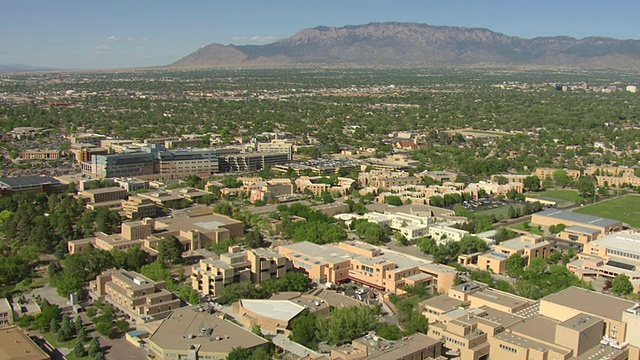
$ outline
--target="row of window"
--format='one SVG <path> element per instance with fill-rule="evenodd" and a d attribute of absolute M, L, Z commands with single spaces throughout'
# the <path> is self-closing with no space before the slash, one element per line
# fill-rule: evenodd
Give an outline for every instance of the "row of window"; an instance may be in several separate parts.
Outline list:
<path fill-rule="evenodd" d="M 517 353 L 517 349 L 513 348 L 503 344 L 500 344 L 499 347 L 500 349 L 513 353 Z"/>
<path fill-rule="evenodd" d="M 611 249 L 607 249 L 607 254 L 622 257 L 633 259 L 640 260 L 640 255 L 627 252 L 620 251 Z"/>

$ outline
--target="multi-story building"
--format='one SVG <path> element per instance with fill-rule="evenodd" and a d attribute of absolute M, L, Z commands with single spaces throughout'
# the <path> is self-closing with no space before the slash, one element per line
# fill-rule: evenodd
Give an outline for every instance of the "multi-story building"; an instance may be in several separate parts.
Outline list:
<path fill-rule="evenodd" d="M 229 321 L 225 320 L 224 316 L 209 309 L 183 308 L 172 312 L 159 326 L 149 339 L 149 349 L 154 359 L 163 360 L 190 359 L 226 359 L 232 351 L 239 348 L 252 349 L 260 347 L 267 347 L 268 341 Z"/>
<path fill-rule="evenodd" d="M 119 269 L 112 269 L 101 274 L 94 280 L 89 283 L 90 295 L 95 299 L 105 300 L 111 303 L 119 309 L 138 321 L 157 320 L 165 317 L 169 315 L 171 311 L 180 307 L 180 300 L 175 297 L 175 295 L 165 289 L 165 281 L 160 281 L 156 282 L 136 272 Z"/>
<path fill-rule="evenodd" d="M 590 233 L 593 237 L 598 238 L 623 229 L 623 224 L 621 221 L 582 214 L 554 209 L 549 209 L 533 214 L 531 220 L 531 225 L 536 226 L 541 226 L 547 228 L 552 225 L 564 224 L 567 228 L 574 227 L 572 231 L 577 232 L 582 228 L 598 230 L 597 236 L 590 232 L 584 233 L 588 235 Z M 580 237 L 570 237 L 568 233 L 566 236 L 569 240 L 578 241 Z M 560 237 L 565 236 L 561 234 Z"/>
<path fill-rule="evenodd" d="M 22 158 L 28 160 L 54 160 L 60 158 L 60 150 L 52 150 L 25 150 L 22 155 Z"/>
<path fill-rule="evenodd" d="M 353 340 L 351 344 L 344 345 L 336 349 L 332 349 L 329 358 L 331 360 L 360 360 L 364 359 L 383 360 L 404 360 L 440 359 L 442 346 L 441 342 L 432 339 L 421 333 L 417 333 L 394 341 L 388 341 L 373 334 L 369 334 L 361 338 Z"/>
<path fill-rule="evenodd" d="M 568 264 L 566 267 L 580 278 L 591 279 L 601 277 L 612 279 L 621 274 L 628 276 L 634 286 L 635 292 L 640 291 L 640 235 L 627 233 L 612 234 L 585 244 L 583 251 L 578 254 L 578 259 Z"/>
<path fill-rule="evenodd" d="M 551 253 L 551 244 L 538 235 L 523 235 L 522 237 L 505 241 L 496 246 L 493 250 L 483 253 L 479 253 L 467 255 L 459 255 L 458 259 L 458 263 L 462 265 L 490 271 L 497 274 L 501 274 L 505 273 L 507 259 L 512 255 L 517 254 L 521 255 L 526 262 L 526 266 L 530 265 L 532 260 L 536 258 L 547 258 Z"/>
<path fill-rule="evenodd" d="M 581 171 L 579 170 L 566 169 L 548 168 L 537 168 L 532 175 L 536 176 L 542 180 L 549 179 L 553 179 L 553 173 L 559 170 L 564 170 L 570 178 L 574 181 L 579 179 L 581 175 Z"/>
<path fill-rule="evenodd" d="M 70 139 L 71 144 L 92 144 L 96 146 L 100 146 L 101 145 L 101 141 L 107 138 L 103 135 L 98 134 L 82 133 L 77 133 L 79 134 L 72 135 Z"/>
<path fill-rule="evenodd" d="M 121 206 L 126 218 L 131 219 L 138 219 L 150 217 L 155 217 L 157 213 L 157 206 L 154 202 L 149 199 L 141 197 L 136 195 L 132 195 L 125 200 L 121 200 Z"/>
<path fill-rule="evenodd" d="M 229 252 L 220 255 L 219 259 L 204 258 L 200 260 L 199 265 L 192 268 L 192 273 L 191 277 L 192 287 L 203 295 L 216 296 L 229 284 L 240 282 L 249 282 L 258 283 L 266 280 L 279 278 L 285 276 L 287 272 L 291 270 L 291 264 L 284 256 L 262 248 L 245 250 L 239 247 L 235 246 L 229 248 Z"/>
<path fill-rule="evenodd" d="M 52 177 L 40 176 L 20 176 L 14 177 L 0 178 L 0 194 L 5 195 L 11 195 L 16 193 L 29 192 L 60 193 L 68 189 L 67 185 Z"/>
<path fill-rule="evenodd" d="M 17 326 L 11 326 L 0 329 L 0 358 L 8 360 L 50 360 L 51 356 L 49 355 L 32 340 L 30 336 Z"/>
<path fill-rule="evenodd" d="M 292 160 L 293 149 L 293 145 L 286 140 L 280 139 L 275 139 L 271 141 L 264 143 L 260 142 L 256 143 L 256 149 L 258 152 L 275 153 L 283 153 L 287 154 L 288 160 Z"/>
<path fill-rule="evenodd" d="M 166 151 L 159 151 L 156 156 L 157 160 L 155 173 L 159 174 L 160 180 L 170 180 L 181 179 L 189 175 L 195 175 L 204 178 L 208 178 L 213 174 L 219 172 L 218 155 L 214 149 L 204 149 L 200 150 Z"/>
<path fill-rule="evenodd" d="M 182 243 L 184 252 L 191 252 L 230 238 L 241 238 L 244 234 L 244 226 L 242 222 L 223 215 L 212 214 L 208 208 L 204 213 L 183 214 L 173 217 L 155 219 L 146 218 L 140 221 L 126 222 L 121 224 L 121 234 L 108 235 L 101 232 L 95 233 L 96 237 L 70 241 L 68 243 L 68 250 L 71 254 L 86 250 L 93 247 L 108 251 L 113 249 L 124 250 L 139 246 L 144 250 L 152 254 L 156 254 L 159 242 L 168 237 L 174 236 Z"/>
<path fill-rule="evenodd" d="M 86 202 L 93 203 L 98 203 L 115 201 L 119 201 L 123 199 L 126 199 L 128 194 L 126 190 L 120 187 L 109 187 L 93 189 L 83 190 L 78 193 L 78 196 L 86 200 Z"/>
<path fill-rule="evenodd" d="M 93 155 L 108 155 L 108 149 L 102 148 L 92 144 L 81 143 L 71 144 L 70 151 L 74 156 L 77 163 L 90 162 Z"/>
<path fill-rule="evenodd" d="M 14 315 L 12 306 L 10 302 L 5 298 L 0 298 L 0 327 L 13 324 L 14 320 Z"/>
<path fill-rule="evenodd" d="M 288 162 L 288 154 L 284 153 L 270 152 L 255 152 L 253 153 L 243 153 L 231 154 L 220 156 L 220 171 L 225 172 L 229 171 L 234 172 L 244 172 L 257 171 L 263 169 L 267 166 L 274 166 L 280 164 L 284 164 Z"/>
<path fill-rule="evenodd" d="M 428 334 L 431 339 L 443 341 L 443 353 L 464 360 L 493 359 L 611 359 L 618 360 L 639 358 L 638 349 L 640 338 L 637 332 L 640 327 L 640 312 L 637 305 L 629 301 L 575 287 L 569 288 L 535 302 L 521 297 L 490 289 L 482 283 L 468 282 L 451 288 L 448 294 L 426 300 L 421 305 L 430 323 Z"/>
<path fill-rule="evenodd" d="M 154 161 L 152 153 L 140 152 L 126 153 L 110 155 L 92 155 L 90 163 L 83 164 L 83 173 L 93 178 L 133 177 L 152 175 L 154 172 Z"/>
<path fill-rule="evenodd" d="M 457 272 L 454 268 L 444 265 L 434 264 L 422 259 L 399 253 L 373 246 L 364 243 L 353 241 L 346 241 L 341 243 L 320 246 L 309 242 L 304 242 L 278 247 L 277 251 L 291 261 L 294 269 L 304 271 L 313 281 L 337 283 L 348 280 L 378 289 L 395 293 L 403 293 L 405 285 L 413 286 L 421 283 L 428 288 L 446 292 L 453 285 Z"/>

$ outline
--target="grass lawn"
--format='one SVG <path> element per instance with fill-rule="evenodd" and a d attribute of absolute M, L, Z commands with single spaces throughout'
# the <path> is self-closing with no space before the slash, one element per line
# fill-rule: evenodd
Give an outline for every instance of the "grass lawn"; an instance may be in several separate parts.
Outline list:
<path fill-rule="evenodd" d="M 52 346 L 58 349 L 62 348 L 66 348 L 70 350 L 74 348 L 76 341 L 75 339 L 65 342 L 59 342 L 56 335 L 50 332 L 42 333 L 42 337 L 46 339 Z M 65 359 L 70 360 L 91 360 L 92 358 L 88 356 L 84 357 L 75 357 L 72 352 L 67 355 L 65 355 Z M 85 350 L 87 347 L 88 343 L 85 344 Z"/>
<path fill-rule="evenodd" d="M 578 192 L 574 190 L 569 190 L 560 189 L 556 190 L 548 190 L 540 192 L 536 192 L 526 193 L 526 195 L 533 198 L 537 198 L 551 200 L 557 202 L 559 206 L 567 205 L 569 203 L 580 203 L 586 201 Z"/>
<path fill-rule="evenodd" d="M 521 212 L 525 205 L 523 204 L 514 203 L 516 204 L 502 206 L 495 208 L 484 210 L 480 210 L 475 212 L 476 214 L 481 215 L 495 215 L 498 220 L 509 220 L 509 208 L 511 205 L 515 209 L 519 208 Z"/>
<path fill-rule="evenodd" d="M 544 235 L 543 231 L 538 229 L 537 227 L 531 226 L 530 225 L 529 229 L 525 229 L 524 224 L 524 222 L 514 225 L 507 227 L 509 228 L 527 232 L 534 234 L 540 235 Z"/>
<path fill-rule="evenodd" d="M 592 205 L 590 205 L 574 210 L 576 213 L 580 213 L 618 220 L 627 223 L 633 227 L 640 227 L 640 196 L 636 195 L 628 195 L 608 200 Z"/>

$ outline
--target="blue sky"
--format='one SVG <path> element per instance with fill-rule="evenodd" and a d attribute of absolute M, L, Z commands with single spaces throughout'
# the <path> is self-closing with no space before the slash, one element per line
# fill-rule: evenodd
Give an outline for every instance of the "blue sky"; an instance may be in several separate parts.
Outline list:
<path fill-rule="evenodd" d="M 640 10 L 640 1 L 634 0 L 597 1 L 589 0 L 301 0 L 76 0 L 0 0 L 0 64 L 18 63 L 39 66 L 74 69 L 99 69 L 167 65 L 209 43 L 262 44 L 290 36 L 302 29 L 318 26 L 339 26 L 391 21 L 426 23 L 430 24 L 487 28 L 504 34 L 529 38 L 541 36 L 567 35 L 579 38 L 590 36 L 602 36 L 626 39 L 640 39 L 640 28 L 636 19 Z"/>

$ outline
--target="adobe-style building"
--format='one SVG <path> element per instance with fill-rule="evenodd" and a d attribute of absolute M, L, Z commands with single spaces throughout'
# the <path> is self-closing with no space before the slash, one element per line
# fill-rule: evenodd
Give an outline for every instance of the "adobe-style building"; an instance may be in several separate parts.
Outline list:
<path fill-rule="evenodd" d="M 157 254 L 158 243 L 167 237 L 174 236 L 182 243 L 184 252 L 190 252 L 204 248 L 210 244 L 216 244 L 229 238 L 241 238 L 244 234 L 244 223 L 226 216 L 212 213 L 208 211 L 203 214 L 195 213 L 184 213 L 177 216 L 157 219 L 146 218 L 139 221 L 121 223 L 121 233 L 110 235 L 100 232 L 96 233 L 95 237 L 70 241 L 68 243 L 68 250 L 70 254 L 86 250 L 93 247 L 108 251 L 113 249 L 124 250 L 139 246 L 144 250 L 152 254 Z"/>
<path fill-rule="evenodd" d="M 207 258 L 201 259 L 198 265 L 192 268 L 191 281 L 193 289 L 206 296 L 216 296 L 229 284 L 241 282 L 248 282 L 257 283 L 271 279 L 277 279 L 286 275 L 287 272 L 291 270 L 291 263 L 283 256 L 266 249 L 261 248 L 245 250 L 238 246 L 232 246 L 227 253 L 221 254 L 219 259 L 215 259 Z"/>
<path fill-rule="evenodd" d="M 551 244 L 540 236 L 531 235 L 523 235 L 518 238 L 505 241 L 496 246 L 493 250 L 483 253 L 467 254 L 459 255 L 458 262 L 461 265 L 484 270 L 490 271 L 496 274 L 503 274 L 506 270 L 506 262 L 509 257 L 514 254 L 520 254 L 526 262 L 526 266 L 530 265 L 532 260 L 536 258 L 547 258 L 551 253 Z"/>
<path fill-rule="evenodd" d="M 637 331 L 640 327 L 640 312 L 636 303 L 575 287 L 569 288 L 535 302 L 524 298 L 490 289 L 482 283 L 469 282 L 453 287 L 448 294 L 426 300 L 421 304 L 430 323 L 428 337 L 442 341 L 444 354 L 464 360 L 495 359 L 586 359 L 611 359 L 618 360 L 639 358 L 638 349 L 640 338 Z"/>
<path fill-rule="evenodd" d="M 234 306 L 235 310 L 244 326 L 248 328 L 258 325 L 264 334 L 271 334 L 275 335 L 280 334 L 288 336 L 292 333 L 288 328 L 291 321 L 300 315 L 305 309 L 316 315 L 325 317 L 329 316 L 329 305 L 320 300 L 307 298 L 298 298 L 294 300 L 276 300 L 270 299 L 266 300 L 244 299 L 239 300 Z"/>
<path fill-rule="evenodd" d="M 90 296 L 96 299 L 106 300 L 127 314 L 133 319 L 139 322 L 161 319 L 169 315 L 170 312 L 180 307 L 180 300 L 176 298 L 174 294 L 165 289 L 165 281 L 160 281 L 156 282 L 136 272 L 119 269 L 112 269 L 101 274 L 94 280 L 89 283 Z"/>
<path fill-rule="evenodd" d="M 0 327 L 13 324 L 14 320 L 14 312 L 11 304 L 7 299 L 3 297 L 4 298 L 0 298 Z"/>
<path fill-rule="evenodd" d="M 568 264 L 567 268 L 580 278 L 588 280 L 603 277 L 608 279 L 612 279 L 621 274 L 628 276 L 634 286 L 636 292 L 640 291 L 640 235 L 631 233 L 616 233 L 604 237 L 586 244 L 583 251 L 578 254 L 578 259 Z"/>
<path fill-rule="evenodd" d="M 294 269 L 305 272 L 313 281 L 337 283 L 348 280 L 374 288 L 394 293 L 404 293 L 403 287 L 423 284 L 427 287 L 439 291 L 446 291 L 453 286 L 457 273 L 455 269 L 446 265 L 434 264 L 426 260 L 391 251 L 356 241 L 347 241 L 335 244 L 319 245 L 308 242 L 302 242 L 278 247 L 277 251 L 291 261 Z"/>
<path fill-rule="evenodd" d="M 224 314 L 219 314 L 210 309 L 199 307 L 187 307 L 172 312 L 149 338 L 149 349 L 154 359 L 163 360 L 190 359 L 226 359 L 231 352 L 237 348 L 253 349 L 260 347 L 267 347 L 268 341 L 231 322 L 224 319 Z"/>
<path fill-rule="evenodd" d="M 421 333 L 417 333 L 395 341 L 388 341 L 379 337 L 375 334 L 369 334 L 357 339 L 353 340 L 351 344 L 347 344 L 331 350 L 329 360 L 356 360 L 369 359 L 380 360 L 439 359 L 442 352 L 442 345 L 440 341 L 434 340 Z"/>
<path fill-rule="evenodd" d="M 49 360 L 52 358 L 32 340 L 30 336 L 17 326 L 12 326 L 8 327 L 0 328 L 0 359 L 7 360 Z"/>
<path fill-rule="evenodd" d="M 138 219 L 150 217 L 151 218 L 156 217 L 158 208 L 154 202 L 147 198 L 142 197 L 135 195 L 131 195 L 125 200 L 121 200 L 121 207 L 127 219 Z"/>

